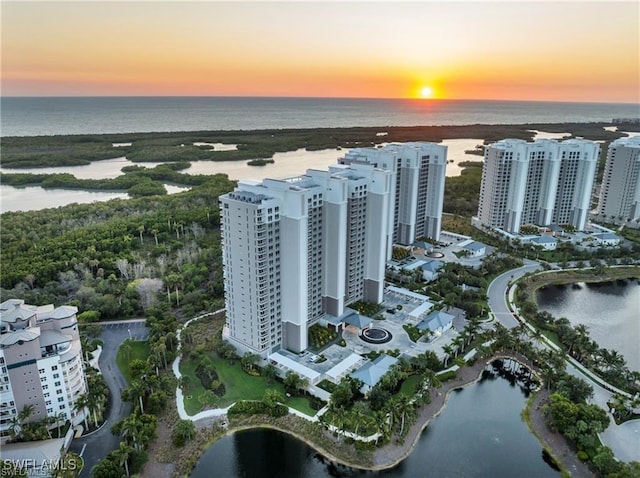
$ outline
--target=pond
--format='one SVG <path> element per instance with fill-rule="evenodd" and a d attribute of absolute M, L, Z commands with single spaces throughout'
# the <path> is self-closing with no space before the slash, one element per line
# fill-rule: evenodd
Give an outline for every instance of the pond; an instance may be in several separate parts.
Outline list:
<path fill-rule="evenodd" d="M 540 444 L 522 420 L 520 414 L 526 403 L 526 391 L 491 372 L 486 372 L 483 380 L 466 388 L 452 393 L 443 412 L 432 421 L 422 434 L 415 448 L 408 458 L 392 469 L 378 472 L 365 472 L 329 463 L 304 443 L 291 436 L 277 431 L 260 429 L 238 432 L 220 439 L 206 451 L 191 474 L 191 478 L 210 478 L 213 470 L 217 470 L 215 476 L 265 478 L 315 478 L 331 476 L 400 477 L 475 477 L 510 478 L 515 476 L 537 478 L 556 477 L 560 474 L 545 462 Z"/>
<path fill-rule="evenodd" d="M 540 310 L 547 311 L 557 318 L 565 317 L 574 325 L 583 324 L 588 326 L 590 337 L 602 347 L 617 351 L 623 355 L 630 369 L 640 371 L 640 312 L 640 286 L 637 279 L 602 283 L 581 283 L 563 286 L 550 286 L 538 290 L 536 297 Z"/>

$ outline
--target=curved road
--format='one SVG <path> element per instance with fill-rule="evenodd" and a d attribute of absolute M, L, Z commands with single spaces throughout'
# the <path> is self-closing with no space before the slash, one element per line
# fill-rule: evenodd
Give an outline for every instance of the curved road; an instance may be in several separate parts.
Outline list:
<path fill-rule="evenodd" d="M 85 464 L 79 478 L 88 478 L 92 467 L 113 450 L 118 449 L 121 439 L 111 433 L 111 427 L 130 414 L 131 404 L 121 400 L 121 392 L 127 385 L 125 380 L 116 364 L 116 356 L 118 348 L 122 342 L 130 336 L 136 340 L 143 340 L 147 338 L 149 332 L 145 325 L 144 319 L 135 321 L 117 322 L 112 322 L 102 325 L 102 333 L 100 337 L 104 343 L 102 352 L 99 359 L 99 366 L 105 381 L 110 391 L 112 401 L 107 419 L 101 428 L 90 434 L 73 440 L 70 447 L 71 452 L 82 454 Z"/>
<path fill-rule="evenodd" d="M 487 290 L 487 294 L 490 308 L 496 320 L 509 329 L 516 327 L 520 324 L 513 315 L 508 307 L 506 295 L 510 282 L 521 277 L 530 272 L 534 272 L 542 268 L 539 263 L 525 259 L 522 267 L 505 272 L 492 281 Z"/>

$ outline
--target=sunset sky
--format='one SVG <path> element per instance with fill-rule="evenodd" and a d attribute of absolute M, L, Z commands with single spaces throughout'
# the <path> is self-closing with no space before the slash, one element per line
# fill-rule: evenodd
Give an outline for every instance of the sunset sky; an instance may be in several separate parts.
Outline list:
<path fill-rule="evenodd" d="M 275 96 L 413 98 L 423 95 L 437 98 L 620 102 L 640 102 L 640 2 L 604 2 L 549 1 L 543 2 L 442 2 L 430 1 L 408 2 L 165 2 L 161 1 L 131 2 L 41 2 L 1 1 L 1 92 L 3 96 L 189 95 L 200 96 Z"/>

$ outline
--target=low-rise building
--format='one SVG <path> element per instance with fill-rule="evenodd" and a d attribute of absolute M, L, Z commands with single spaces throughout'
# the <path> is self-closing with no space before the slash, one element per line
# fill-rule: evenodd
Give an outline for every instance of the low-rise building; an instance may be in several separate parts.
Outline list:
<path fill-rule="evenodd" d="M 473 241 L 463 246 L 463 250 L 471 257 L 482 257 L 486 252 L 486 246 L 480 242 Z"/>
<path fill-rule="evenodd" d="M 438 337 L 451 328 L 453 324 L 454 316 L 439 310 L 433 312 L 428 315 L 418 324 L 417 328 L 422 331 L 429 330 L 433 337 Z"/>
<path fill-rule="evenodd" d="M 360 390 L 363 394 L 367 394 L 380 380 L 398 361 L 396 358 L 385 354 L 382 354 L 372 361 L 367 363 L 354 372 L 350 374 L 351 377 L 362 381 L 363 385 Z"/>
<path fill-rule="evenodd" d="M 529 241 L 534 247 L 538 247 L 545 250 L 549 251 L 556 250 L 557 246 L 557 240 L 553 237 L 547 235 L 538 236 L 533 238 Z"/>
<path fill-rule="evenodd" d="M 423 279 L 428 282 L 435 280 L 439 277 L 440 270 L 444 267 L 444 262 L 436 259 L 425 262 L 422 266 L 422 271 Z"/>

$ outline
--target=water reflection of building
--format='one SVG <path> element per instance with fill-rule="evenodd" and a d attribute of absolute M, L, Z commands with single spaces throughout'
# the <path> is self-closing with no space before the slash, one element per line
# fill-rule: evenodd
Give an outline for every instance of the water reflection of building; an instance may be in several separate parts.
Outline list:
<path fill-rule="evenodd" d="M 25 406 L 33 406 L 33 412 L 27 421 L 37 421 L 49 416 L 63 415 L 76 425 L 84 419 L 84 412 L 74 410 L 76 399 L 87 391 L 82 361 L 82 352 L 76 316 L 77 307 L 64 306 L 55 308 L 51 305 L 37 307 L 25 304 L 23 300 L 11 299 L 0 304 L 0 434 L 3 439 L 7 437 L 16 417 Z"/>

